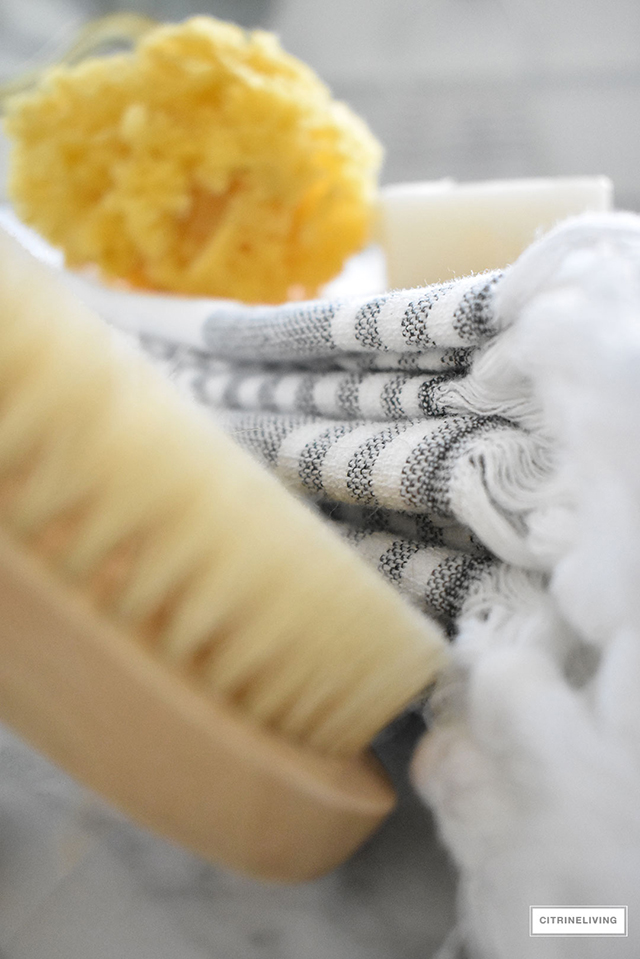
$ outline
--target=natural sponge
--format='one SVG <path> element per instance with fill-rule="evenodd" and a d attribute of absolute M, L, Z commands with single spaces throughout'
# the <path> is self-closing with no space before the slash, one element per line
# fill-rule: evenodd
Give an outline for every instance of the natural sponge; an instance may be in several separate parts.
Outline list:
<path fill-rule="evenodd" d="M 55 67 L 46 72 L 36 89 L 9 100 L 4 128 L 13 142 L 8 190 L 20 217 L 65 252 L 69 266 L 96 264 L 105 277 L 126 279 L 134 287 L 241 299 L 250 302 L 280 302 L 292 296 L 311 296 L 340 270 L 345 258 L 362 247 L 368 233 L 382 149 L 366 126 L 346 105 L 333 100 L 327 88 L 307 66 L 282 50 L 275 35 L 259 30 L 251 32 L 206 16 L 180 23 L 159 26 L 148 32 L 130 53 L 89 59 L 74 67 Z"/>

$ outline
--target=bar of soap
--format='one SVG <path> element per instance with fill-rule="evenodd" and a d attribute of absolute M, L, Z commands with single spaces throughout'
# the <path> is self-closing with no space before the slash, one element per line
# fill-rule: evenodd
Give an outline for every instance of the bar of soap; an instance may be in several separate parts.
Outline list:
<path fill-rule="evenodd" d="M 522 179 L 464 183 L 448 180 L 388 185 L 380 191 L 378 210 L 379 238 L 386 255 L 389 288 L 410 288 L 509 265 L 537 237 L 568 216 L 586 211 L 601 212 L 612 208 L 613 185 L 606 176 L 587 177 Z"/>

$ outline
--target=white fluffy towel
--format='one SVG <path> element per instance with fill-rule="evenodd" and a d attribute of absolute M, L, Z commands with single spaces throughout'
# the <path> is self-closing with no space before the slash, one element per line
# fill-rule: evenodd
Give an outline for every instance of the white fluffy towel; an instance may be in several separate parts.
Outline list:
<path fill-rule="evenodd" d="M 602 959 L 640 956 L 640 219 L 630 214 L 576 217 L 539 240 L 509 269 L 420 290 L 398 291 L 378 297 L 267 308 L 221 307 L 208 316 L 191 345 L 144 332 L 141 343 L 201 402 L 211 406 L 236 436 L 298 492 L 313 498 L 363 555 L 425 611 L 448 622 L 453 638 L 451 668 L 432 701 L 433 722 L 415 758 L 413 772 L 416 787 L 435 813 L 441 832 L 460 870 L 459 927 L 441 955 L 474 959 Z M 529 906 L 629 906 L 629 936 L 536 938 L 529 935 Z"/>
<path fill-rule="evenodd" d="M 526 523 L 526 542 L 544 570 L 544 580 L 517 603 L 494 601 L 461 617 L 454 649 L 455 671 L 439 692 L 438 717 L 414 759 L 414 781 L 432 807 L 461 873 L 458 935 L 442 955 L 487 959 L 619 959 L 640 956 L 640 502 L 640 218 L 621 214 L 571 220 L 530 248 L 507 274 L 494 304 L 500 330 L 486 382 L 488 392 L 533 395 L 540 414 L 536 429 L 549 438 L 556 466 L 540 488 Z M 629 937 L 530 938 L 527 914 L 531 905 L 628 905 Z"/>

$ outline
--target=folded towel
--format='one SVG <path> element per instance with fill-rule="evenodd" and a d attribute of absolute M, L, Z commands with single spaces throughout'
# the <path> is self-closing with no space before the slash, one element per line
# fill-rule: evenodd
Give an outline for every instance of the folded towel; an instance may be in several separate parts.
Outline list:
<path fill-rule="evenodd" d="M 140 339 L 145 349 L 182 388 L 207 407 L 238 441 L 274 470 L 291 489 L 313 499 L 360 553 L 424 610 L 451 625 L 467 601 L 504 584 L 509 575 L 498 560 L 536 568 L 538 564 L 522 545 L 523 518 L 530 508 L 530 491 L 537 490 L 550 466 L 547 442 L 520 425 L 531 411 L 522 396 L 509 406 L 486 393 L 481 379 L 489 346 L 497 334 L 494 295 L 504 277 L 499 272 L 422 289 L 396 292 L 381 296 L 256 308 L 224 303 L 203 320 L 200 335 L 206 351 L 145 333 Z"/>

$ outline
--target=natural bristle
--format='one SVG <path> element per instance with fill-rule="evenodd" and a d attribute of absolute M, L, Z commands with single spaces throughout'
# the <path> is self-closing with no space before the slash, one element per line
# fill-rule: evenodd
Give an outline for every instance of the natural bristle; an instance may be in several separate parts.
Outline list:
<path fill-rule="evenodd" d="M 80 590 L 111 623 L 154 648 L 160 658 L 271 729 L 325 752 L 356 752 L 433 678 L 444 648 L 438 629 L 410 608 L 310 512 L 182 398 L 144 360 L 87 311 L 54 278 L 5 235 L 0 235 L 0 525 L 44 560 L 61 585 Z"/>

